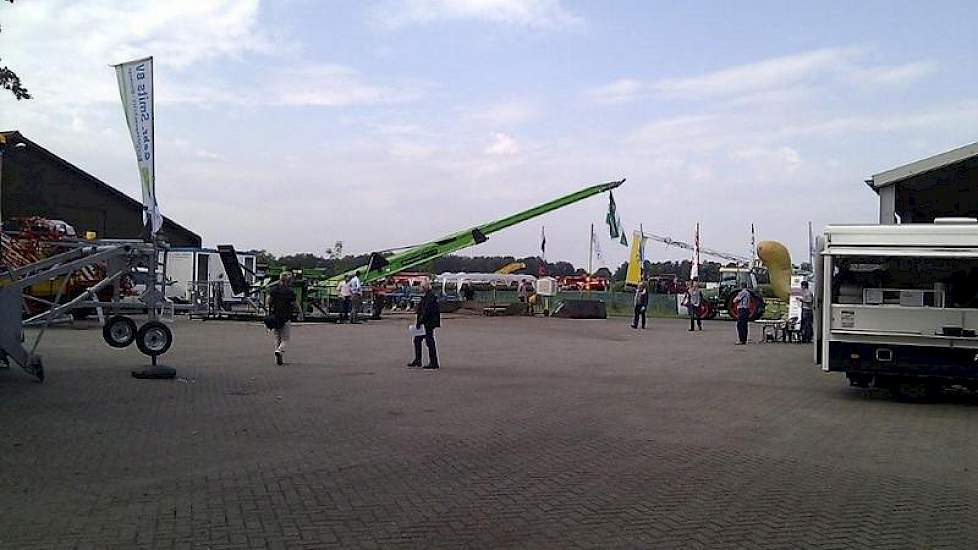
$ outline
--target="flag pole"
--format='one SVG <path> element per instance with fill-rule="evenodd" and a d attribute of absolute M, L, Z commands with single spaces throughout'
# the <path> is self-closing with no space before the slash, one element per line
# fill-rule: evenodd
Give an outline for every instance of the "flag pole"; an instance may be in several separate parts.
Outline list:
<path fill-rule="evenodd" d="M 588 271 L 585 283 L 586 290 L 589 296 L 590 294 L 590 280 L 592 271 L 592 267 L 594 235 L 594 225 L 592 222 L 590 226 L 589 243 L 589 250 Z"/>

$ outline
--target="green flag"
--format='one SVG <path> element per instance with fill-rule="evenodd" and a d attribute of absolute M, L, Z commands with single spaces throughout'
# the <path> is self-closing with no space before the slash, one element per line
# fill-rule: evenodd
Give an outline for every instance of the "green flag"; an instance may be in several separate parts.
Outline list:
<path fill-rule="evenodd" d="M 609 191 L 609 203 L 608 212 L 606 216 L 606 223 L 608 224 L 611 238 L 618 238 L 620 234 L 619 226 L 619 222 L 617 218 L 616 207 L 613 195 L 613 193 Z"/>
<path fill-rule="evenodd" d="M 620 238 L 619 240 L 620 244 L 627 247 L 628 246 L 628 242 L 624 231 L 620 231 Z M 619 221 L 619 226 L 620 224 L 620 219 Z"/>

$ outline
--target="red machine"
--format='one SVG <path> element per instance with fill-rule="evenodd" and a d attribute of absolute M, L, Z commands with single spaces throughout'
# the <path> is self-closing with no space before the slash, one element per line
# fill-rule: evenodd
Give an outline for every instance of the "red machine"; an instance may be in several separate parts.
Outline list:
<path fill-rule="evenodd" d="M 10 219 L 8 229 L 3 232 L 0 244 L 0 254 L 7 265 L 14 268 L 26 266 L 67 250 L 60 242 L 78 240 L 74 228 L 66 222 L 39 217 L 27 217 Z M 99 263 L 82 268 L 70 275 L 66 282 L 63 276 L 35 284 L 27 288 L 25 304 L 26 314 L 30 315 L 44 310 L 60 296 L 59 302 L 64 303 L 78 296 L 105 277 L 105 268 Z M 103 292 L 105 299 L 111 298 L 111 288 L 106 288 Z M 74 314 L 83 316 L 87 311 L 77 309 Z"/>
<path fill-rule="evenodd" d="M 665 275 L 654 276 L 649 279 L 650 292 L 660 294 L 682 294 L 686 292 L 687 284 L 678 280 L 678 275 L 674 274 L 667 274 Z"/>
<path fill-rule="evenodd" d="M 582 275 L 575 275 L 571 276 L 563 276 L 557 277 L 559 291 L 607 291 L 610 287 L 608 279 L 604 277 L 598 277 Z"/>

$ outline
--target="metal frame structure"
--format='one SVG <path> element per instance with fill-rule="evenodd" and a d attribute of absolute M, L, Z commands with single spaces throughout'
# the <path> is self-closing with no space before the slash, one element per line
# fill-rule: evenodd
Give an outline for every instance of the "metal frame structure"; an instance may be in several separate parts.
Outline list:
<path fill-rule="evenodd" d="M 51 324 L 65 318 L 66 313 L 81 308 L 94 308 L 98 313 L 100 324 L 106 325 L 106 314 L 147 313 L 150 322 L 156 322 L 167 313 L 168 305 L 163 290 L 165 283 L 165 261 L 163 269 L 159 269 L 159 254 L 166 251 L 162 244 L 139 241 L 104 240 L 98 241 L 58 242 L 58 246 L 68 246 L 69 250 L 21 267 L 3 267 L 0 271 L 0 350 L 6 360 L 8 357 L 41 382 L 45 377 L 42 358 L 36 351 L 42 337 Z M 60 303 L 63 291 L 70 276 L 78 270 L 97 264 L 106 266 L 105 277 L 73 299 Z M 61 290 L 52 302 L 37 298 L 24 293 L 31 285 L 52 280 L 62 280 Z M 130 277 L 134 285 L 146 287 L 136 302 L 123 302 L 120 282 L 123 277 Z M 26 299 L 47 308 L 42 312 L 24 319 Z M 25 345 L 24 326 L 40 326 L 41 330 L 29 347 Z M 97 293 L 111 285 L 113 289 L 111 302 L 100 301 Z M 168 349 L 172 336 L 165 330 L 167 340 L 158 349 Z M 157 353 L 150 353 L 155 368 Z M 170 303 L 169 312 L 174 311 Z"/>

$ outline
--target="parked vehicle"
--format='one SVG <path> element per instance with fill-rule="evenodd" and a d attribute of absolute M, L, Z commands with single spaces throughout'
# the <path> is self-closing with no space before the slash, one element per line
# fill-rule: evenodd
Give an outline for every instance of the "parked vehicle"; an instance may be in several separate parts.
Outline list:
<path fill-rule="evenodd" d="M 817 247 L 821 254 L 821 262 L 816 267 L 816 359 L 827 372 L 843 372 L 851 384 L 860 387 L 885 387 L 901 397 L 918 398 L 933 394 L 950 385 L 961 385 L 978 390 L 978 224 L 974 220 L 940 219 L 931 224 L 828 226 Z"/>

